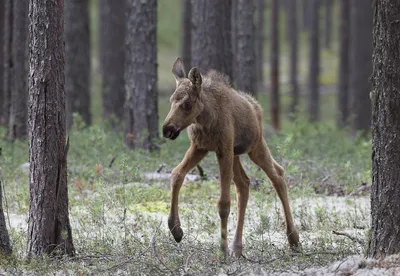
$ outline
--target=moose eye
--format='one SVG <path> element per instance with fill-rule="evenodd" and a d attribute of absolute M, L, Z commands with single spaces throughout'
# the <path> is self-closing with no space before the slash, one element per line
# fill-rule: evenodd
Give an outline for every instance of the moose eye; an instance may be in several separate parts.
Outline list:
<path fill-rule="evenodd" d="M 183 109 L 187 111 L 188 111 L 192 108 L 192 104 L 188 101 L 186 101 L 182 103 L 182 109 Z"/>

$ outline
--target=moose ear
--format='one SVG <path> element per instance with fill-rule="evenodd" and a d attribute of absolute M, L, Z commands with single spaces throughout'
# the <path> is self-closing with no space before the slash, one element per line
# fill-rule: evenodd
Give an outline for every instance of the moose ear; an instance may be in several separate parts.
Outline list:
<path fill-rule="evenodd" d="M 172 69 L 172 72 L 176 80 L 177 84 L 181 79 L 186 77 L 186 73 L 185 71 L 184 64 L 181 58 L 178 57 L 175 62 Z"/>
<path fill-rule="evenodd" d="M 193 67 L 190 71 L 188 75 L 188 77 L 191 82 L 194 86 L 198 88 L 200 87 L 202 83 L 202 79 L 199 68 L 195 67 Z"/>

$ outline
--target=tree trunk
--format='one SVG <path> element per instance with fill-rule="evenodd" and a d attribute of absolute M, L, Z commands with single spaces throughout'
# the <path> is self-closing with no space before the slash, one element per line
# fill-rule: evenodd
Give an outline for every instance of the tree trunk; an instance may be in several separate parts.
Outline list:
<path fill-rule="evenodd" d="M 12 78 L 13 84 L 13 89 L 11 93 L 9 124 L 9 128 L 8 132 L 10 141 L 12 140 L 23 138 L 27 135 L 27 101 L 28 97 L 27 84 L 28 75 L 27 66 L 27 51 L 28 15 L 29 3 L 26 1 L 15 1 L 13 9 L 13 25 L 12 48 L 12 61 L 14 70 L 14 74 Z"/>
<path fill-rule="evenodd" d="M 290 42 L 289 40 L 290 46 L 290 76 L 291 92 L 292 100 L 291 98 L 290 112 L 292 115 L 295 113 L 299 103 L 299 97 L 297 76 L 298 50 L 298 39 L 297 8 L 297 0 L 289 0 L 288 5 L 289 5 L 288 12 L 288 19 Z"/>
<path fill-rule="evenodd" d="M 182 15 L 181 28 L 181 55 L 186 68 L 186 70 L 190 70 L 191 66 L 191 38 L 192 26 L 191 19 L 192 15 L 191 0 L 181 0 Z"/>
<path fill-rule="evenodd" d="M 231 9 L 231 34 L 232 54 L 232 71 L 233 77 L 232 81 L 231 81 L 234 87 L 237 87 L 236 80 L 237 80 L 238 70 L 239 72 L 237 65 L 237 55 L 238 51 L 237 49 L 238 47 L 237 40 L 238 24 L 237 26 L 238 10 L 238 0 L 232 0 Z"/>
<path fill-rule="evenodd" d="M 372 71 L 372 6 L 371 1 L 361 0 L 351 0 L 351 26 L 350 59 L 350 87 L 352 118 L 353 116 L 352 125 L 353 132 L 358 131 L 366 132 L 370 129 L 371 117 L 371 104 L 369 96 L 371 86 L 369 81 Z"/>
<path fill-rule="evenodd" d="M 311 0 L 311 16 L 310 39 L 310 48 L 309 71 L 309 90 L 310 92 L 308 101 L 308 106 L 310 121 L 313 122 L 318 121 L 320 116 L 319 111 L 319 72 L 320 54 L 319 31 L 319 12 L 320 0 Z"/>
<path fill-rule="evenodd" d="M 2 111 L 1 109 L 2 117 L 2 121 L 4 125 L 8 126 L 9 121 L 10 109 L 11 95 L 13 80 L 12 81 L 13 73 L 12 47 L 13 25 L 13 8 L 14 0 L 5 0 L 5 6 L 4 13 L 5 11 L 4 20 L 4 43 L 3 47 L 4 53 L 4 64 L 3 95 L 3 100 L 0 104 L 2 104 Z"/>
<path fill-rule="evenodd" d="M 279 30 L 278 26 L 279 22 L 279 7 L 278 0 L 272 0 L 271 3 L 271 49 L 271 101 L 271 124 L 274 129 L 279 129 L 280 122 L 279 121 L 280 98 L 279 91 Z"/>
<path fill-rule="evenodd" d="M 192 56 L 191 61 L 193 66 L 199 67 L 203 74 L 212 69 L 222 72 L 228 75 L 232 81 L 233 76 L 232 69 L 232 62 L 231 23 L 231 0 L 224 1 L 204 0 L 192 0 L 192 31 L 191 52 Z"/>
<path fill-rule="evenodd" d="M 400 105 L 400 33 L 398 17 L 400 13 L 400 3 L 396 0 L 388 0 L 386 1 L 373 1 L 374 14 L 373 27 L 373 74 L 372 78 L 373 90 L 371 94 L 373 101 L 373 109 L 372 172 L 371 210 L 372 220 L 371 238 L 367 254 L 371 257 L 380 258 L 392 254 L 400 253 L 400 209 L 400 170 L 400 119 L 399 115 Z"/>
<path fill-rule="evenodd" d="M 67 98 L 67 128 L 70 129 L 73 123 L 73 113 L 77 112 L 88 126 L 91 122 L 90 107 L 90 38 L 89 23 L 88 0 L 67 0 L 65 3 L 65 85 L 65 91 Z"/>
<path fill-rule="evenodd" d="M 126 49 L 125 80 L 126 85 L 125 118 L 125 140 L 127 145 L 131 148 L 155 149 L 154 139 L 158 138 L 157 82 L 157 0 L 150 0 L 146 1 L 136 0 L 128 0 L 128 7 L 127 26 Z"/>
<path fill-rule="evenodd" d="M 30 0 L 29 16 L 30 20 L 29 31 L 29 49 L 30 53 L 29 64 L 29 111 L 28 109 L 30 171 L 29 175 L 30 185 L 30 202 L 28 228 L 28 256 L 33 257 L 49 253 L 74 255 L 74 249 L 68 211 L 67 170 L 67 159 L 68 143 L 66 143 L 66 129 L 65 106 L 64 75 L 63 1 Z"/>
<path fill-rule="evenodd" d="M 6 123 L 2 121 L 3 114 L 2 113 L 4 98 L 4 64 L 5 66 L 4 59 L 4 33 L 5 13 L 5 0 L 0 0 L 0 125 L 2 125 Z"/>
<path fill-rule="evenodd" d="M 325 19 L 324 38 L 324 47 L 328 49 L 331 49 L 331 45 L 332 29 L 332 8 L 333 0 L 325 0 Z"/>
<path fill-rule="evenodd" d="M 338 126 L 343 127 L 348 124 L 349 110 L 349 54 L 350 32 L 349 33 L 350 25 L 350 0 L 340 0 L 340 30 L 339 53 L 339 71 L 338 73 L 339 77 L 338 98 L 337 102 L 338 102 L 339 113 L 338 120 Z"/>
<path fill-rule="evenodd" d="M 1 170 L 0 171 L 0 256 L 3 254 L 7 255 L 11 254 L 12 250 L 10 244 L 8 232 L 7 230 L 5 218 L 3 209 L 2 198 L 2 193 L 3 189 L 2 185 Z"/>
<path fill-rule="evenodd" d="M 237 65 L 238 73 L 236 77 L 237 85 L 238 89 L 253 95 L 256 96 L 256 72 L 255 55 L 254 38 L 255 36 L 253 20 L 254 14 L 254 7 L 252 1 L 241 0 L 237 0 L 237 7 L 238 11 L 237 18 Z"/>
<path fill-rule="evenodd" d="M 311 3 L 309 3 L 313 0 L 302 0 L 302 27 L 303 31 L 305 31 L 309 30 L 310 25 Z"/>
<path fill-rule="evenodd" d="M 257 16 L 256 39 L 256 72 L 257 86 L 256 84 L 257 91 L 261 91 L 263 88 L 264 78 L 263 74 L 264 54 L 264 43 L 265 37 L 264 39 L 265 11 L 265 0 L 257 0 L 256 3 Z"/>
<path fill-rule="evenodd" d="M 125 50 L 125 30 L 126 26 L 125 13 L 125 0 L 121 1 L 109 0 L 100 0 L 99 33 L 99 38 L 100 72 L 102 79 L 103 116 L 104 120 L 111 123 L 112 127 L 116 127 L 123 118 L 123 108 L 125 96 L 124 64 Z"/>

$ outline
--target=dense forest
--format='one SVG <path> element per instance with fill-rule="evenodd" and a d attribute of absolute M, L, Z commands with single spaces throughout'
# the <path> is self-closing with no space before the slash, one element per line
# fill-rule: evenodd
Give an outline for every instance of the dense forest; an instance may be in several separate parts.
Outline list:
<path fill-rule="evenodd" d="M 400 3 L 395 0 L 146 0 L 42 0 L 32 1 L 0 0 L 0 275 L 39 274 L 220 275 L 328 275 L 366 273 L 372 269 L 383 275 L 400 274 L 400 230 L 399 191 L 400 141 Z"/>

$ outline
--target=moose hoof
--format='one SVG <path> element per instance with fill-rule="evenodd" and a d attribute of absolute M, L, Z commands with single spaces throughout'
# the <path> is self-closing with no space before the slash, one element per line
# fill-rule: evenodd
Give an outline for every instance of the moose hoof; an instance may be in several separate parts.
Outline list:
<path fill-rule="evenodd" d="M 168 224 L 169 228 L 171 233 L 173 236 L 175 240 L 175 241 L 179 243 L 182 239 L 183 235 L 183 231 L 180 226 L 180 222 L 178 221 L 176 224 L 174 221 L 170 220 L 169 219 Z"/>
<path fill-rule="evenodd" d="M 237 246 L 233 245 L 230 252 L 230 256 L 235 258 L 238 259 L 242 257 L 242 246 Z"/>

